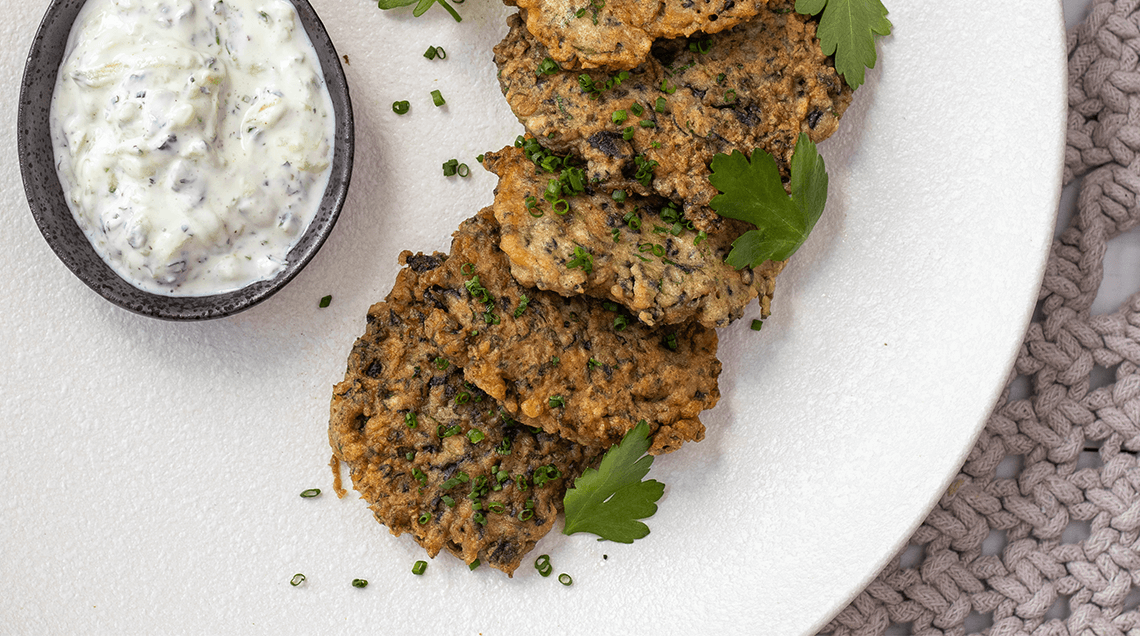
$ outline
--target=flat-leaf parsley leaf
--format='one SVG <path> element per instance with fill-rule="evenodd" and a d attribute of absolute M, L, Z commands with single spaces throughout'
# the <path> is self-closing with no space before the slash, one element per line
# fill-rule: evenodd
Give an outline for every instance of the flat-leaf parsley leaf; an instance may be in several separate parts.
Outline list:
<path fill-rule="evenodd" d="M 773 157 L 761 149 L 753 150 L 751 161 L 737 150 L 730 155 L 716 154 L 711 163 L 710 183 L 721 192 L 711 200 L 710 206 L 722 216 L 752 223 L 757 229 L 746 232 L 735 241 L 726 261 L 735 268 L 756 267 L 768 260 L 778 261 L 787 259 L 799 248 L 819 219 L 826 202 L 828 179 L 824 163 L 814 143 L 801 132 L 791 159 L 791 197 L 786 194 Z"/>
<path fill-rule="evenodd" d="M 413 15 L 417 18 L 428 10 L 431 6 L 437 2 L 447 10 L 457 22 L 461 22 L 462 18 L 452 6 L 445 0 L 378 0 L 378 8 L 384 10 L 416 4 L 416 6 L 413 10 Z"/>
<path fill-rule="evenodd" d="M 885 36 L 891 33 L 892 23 L 886 18 L 888 11 L 880 0 L 796 0 L 795 11 L 807 15 L 818 15 L 822 11 L 817 33 L 824 55 L 834 55 L 836 70 L 842 75 L 853 90 L 865 82 L 865 69 L 874 67 L 876 60 L 875 35 Z"/>
<path fill-rule="evenodd" d="M 569 535 L 579 532 L 589 532 L 607 540 L 623 543 L 630 543 L 649 534 L 649 528 L 639 520 L 652 516 L 657 510 L 656 502 L 663 496 L 664 484 L 655 480 L 642 481 L 653 461 L 653 457 L 645 454 L 650 445 L 648 425 L 643 419 L 623 437 L 622 441 L 608 450 L 597 469 L 587 468 L 567 492 L 564 499 L 565 519 L 564 534 Z"/>

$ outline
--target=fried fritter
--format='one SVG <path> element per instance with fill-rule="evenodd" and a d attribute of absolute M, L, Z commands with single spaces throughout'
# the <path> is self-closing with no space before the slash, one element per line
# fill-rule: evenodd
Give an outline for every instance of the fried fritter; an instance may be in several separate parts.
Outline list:
<path fill-rule="evenodd" d="M 542 197 L 551 175 L 527 158 L 522 148 L 510 147 L 485 155 L 483 166 L 499 176 L 493 209 L 501 230 L 500 248 L 509 257 L 511 274 L 522 285 L 556 292 L 564 296 L 583 294 L 620 302 L 647 325 L 680 323 L 695 319 L 708 328 L 723 327 L 742 315 L 746 305 L 760 294 L 761 314 L 768 315 L 775 279 L 785 262 L 766 262 L 758 268 L 737 270 L 724 262 L 735 238 L 747 229 L 741 221 L 727 221 L 737 226 L 705 238 L 676 219 L 677 210 L 660 197 L 620 197 L 622 201 L 590 189 L 569 199 L 570 212 L 559 216 Z M 592 271 L 567 266 L 576 258 L 576 249 L 592 254 Z"/>
<path fill-rule="evenodd" d="M 717 191 L 707 180 L 713 155 L 739 150 L 749 155 L 758 146 L 773 155 L 784 177 L 798 136 L 802 131 L 817 143 L 834 133 L 852 95 L 815 39 L 815 21 L 795 12 L 792 0 L 772 0 L 754 19 L 706 40 L 693 40 L 695 52 L 686 40 L 660 40 L 644 63 L 626 75 L 594 71 L 535 71 L 551 53 L 528 33 L 519 16 L 509 18 L 510 33 L 494 48 L 501 86 L 513 112 L 536 139 L 559 155 L 571 152 L 586 159 L 588 180 L 604 189 L 656 194 L 684 203 L 686 216 L 711 235 L 724 223 L 707 205 Z"/>
<path fill-rule="evenodd" d="M 505 0 L 506 4 L 519 7 L 529 31 L 548 48 L 553 59 L 568 68 L 590 68 L 631 69 L 641 63 L 648 54 L 654 39 L 688 36 L 696 32 L 712 33 L 722 31 L 754 16 L 769 0 L 693 0 L 686 2 L 654 0 Z"/>
<path fill-rule="evenodd" d="M 349 465 L 354 486 L 368 502 L 377 519 L 397 535 L 407 531 L 433 557 L 445 548 L 469 564 L 476 559 L 511 575 L 523 557 L 553 525 L 567 487 L 600 450 L 589 449 L 544 432 L 534 433 L 505 414 L 487 394 L 464 382 L 462 370 L 446 362 L 424 337 L 423 324 L 430 307 L 414 299 L 410 293 L 418 274 L 439 266 L 443 255 L 412 257 L 386 301 L 373 305 L 368 312 L 366 333 L 353 346 L 344 380 L 334 388 L 328 437 L 335 456 Z"/>
<path fill-rule="evenodd" d="M 490 207 L 463 223 L 454 236 L 450 257 L 441 266 L 422 275 L 417 293 L 437 306 L 426 319 L 425 332 L 451 362 L 464 368 L 465 379 L 488 393 L 518 420 L 584 445 L 607 447 L 619 441 L 641 419 L 648 421 L 653 437 L 650 454 L 673 451 L 684 442 L 703 440 L 704 428 L 697 415 L 719 400 L 717 378 L 722 367 L 716 357 L 717 333 L 695 323 L 654 331 L 623 312 L 617 304 L 606 310 L 601 300 L 585 297 L 565 298 L 553 293 L 522 286 L 511 277 L 508 257 L 497 248 L 501 237 Z"/>

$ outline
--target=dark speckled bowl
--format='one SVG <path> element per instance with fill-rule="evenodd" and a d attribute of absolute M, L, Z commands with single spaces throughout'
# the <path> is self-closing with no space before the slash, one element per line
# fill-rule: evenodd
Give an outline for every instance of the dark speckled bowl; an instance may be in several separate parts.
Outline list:
<path fill-rule="evenodd" d="M 307 0 L 292 0 L 307 33 L 317 52 L 332 100 L 336 121 L 332 173 L 317 215 L 298 243 L 289 253 L 287 267 L 274 278 L 254 283 L 236 291 L 202 297 L 173 297 L 157 295 L 140 290 L 118 276 L 96 253 L 69 210 L 56 172 L 49 125 L 50 105 L 57 73 L 62 61 L 70 29 L 85 0 L 53 0 L 40 25 L 27 60 L 21 88 L 18 117 L 18 153 L 27 198 L 33 215 L 43 235 L 60 260 L 88 286 L 114 304 L 140 314 L 170 320 L 200 320 L 222 317 L 242 311 L 266 299 L 294 278 L 319 250 L 334 226 L 346 196 L 352 170 L 354 137 L 352 110 L 346 81 L 339 57 L 321 21 Z"/>

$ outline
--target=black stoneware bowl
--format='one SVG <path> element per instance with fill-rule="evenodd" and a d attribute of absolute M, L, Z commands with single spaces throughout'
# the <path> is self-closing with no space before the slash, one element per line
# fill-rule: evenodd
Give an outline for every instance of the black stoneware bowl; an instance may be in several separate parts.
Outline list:
<path fill-rule="evenodd" d="M 263 301 L 293 279 L 322 246 L 337 220 L 348 190 L 352 168 L 354 136 L 352 111 L 346 80 L 337 53 L 321 21 L 307 0 L 291 0 L 317 53 L 331 97 L 336 120 L 332 172 L 318 212 L 298 243 L 290 250 L 287 267 L 272 279 L 256 282 L 236 291 L 201 297 L 172 297 L 146 293 L 122 279 L 99 256 L 75 221 L 65 199 L 56 171 L 49 125 L 50 108 L 57 72 L 61 65 L 71 27 L 85 0 L 52 0 L 32 44 L 21 85 L 18 116 L 18 153 L 27 199 L 39 229 L 60 260 L 89 287 L 114 304 L 140 314 L 170 320 L 203 320 L 231 315 Z"/>

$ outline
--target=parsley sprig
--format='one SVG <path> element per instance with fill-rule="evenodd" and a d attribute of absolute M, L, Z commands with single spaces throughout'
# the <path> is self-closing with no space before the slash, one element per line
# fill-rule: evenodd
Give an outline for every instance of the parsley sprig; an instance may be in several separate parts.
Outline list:
<path fill-rule="evenodd" d="M 836 70 L 842 75 L 853 90 L 865 82 L 865 69 L 874 67 L 876 60 L 875 37 L 890 35 L 893 24 L 886 18 L 888 11 L 880 0 L 796 0 L 795 9 L 799 14 L 818 15 L 822 12 L 817 33 L 824 55 L 834 55 Z"/>
<path fill-rule="evenodd" d="M 826 203 L 828 179 L 824 163 L 814 143 L 801 132 L 791 159 L 791 197 L 785 191 L 774 160 L 771 155 L 761 149 L 754 149 L 750 160 L 737 150 L 730 155 L 716 154 L 711 163 L 712 172 L 708 181 L 722 193 L 714 197 L 709 205 L 722 216 L 752 223 L 757 229 L 748 231 L 735 240 L 726 261 L 735 268 L 756 267 L 768 260 L 778 261 L 787 259 L 800 247 L 819 219 Z"/>
<path fill-rule="evenodd" d="M 433 4 L 438 3 L 446 9 L 457 22 L 461 22 L 462 18 L 452 6 L 445 0 L 378 0 L 378 8 L 385 10 L 412 5 L 416 5 L 412 12 L 415 17 L 419 17 L 429 9 Z"/>
<path fill-rule="evenodd" d="M 623 543 L 630 543 L 649 534 L 649 528 L 639 520 L 652 516 L 657 510 L 656 502 L 663 496 L 664 484 L 655 480 L 641 481 L 648 472 L 654 457 L 645 454 L 650 445 L 648 425 L 643 419 L 623 437 L 622 441 L 608 450 L 597 469 L 587 468 L 567 492 L 564 499 L 565 519 L 564 534 L 569 535 L 579 532 L 589 532 L 603 539 Z"/>

